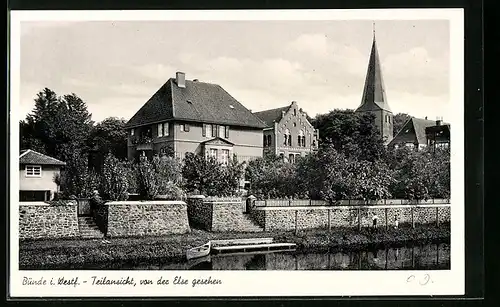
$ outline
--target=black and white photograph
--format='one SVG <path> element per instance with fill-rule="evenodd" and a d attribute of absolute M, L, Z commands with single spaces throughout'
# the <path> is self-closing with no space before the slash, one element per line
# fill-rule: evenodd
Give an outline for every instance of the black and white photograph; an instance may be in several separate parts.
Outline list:
<path fill-rule="evenodd" d="M 460 294 L 464 292 L 463 55 L 463 10 L 421 10 L 280 11 L 259 15 L 259 11 L 101 12 L 13 12 L 11 31 L 11 282 L 19 296 L 120 296 L 343 295 Z"/>

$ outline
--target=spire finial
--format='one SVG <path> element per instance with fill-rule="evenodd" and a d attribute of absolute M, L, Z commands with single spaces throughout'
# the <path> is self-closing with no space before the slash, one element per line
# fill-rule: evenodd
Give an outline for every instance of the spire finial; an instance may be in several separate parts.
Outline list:
<path fill-rule="evenodd" d="M 373 27 L 373 38 L 375 41 L 375 23 L 374 20 L 372 25 Z"/>

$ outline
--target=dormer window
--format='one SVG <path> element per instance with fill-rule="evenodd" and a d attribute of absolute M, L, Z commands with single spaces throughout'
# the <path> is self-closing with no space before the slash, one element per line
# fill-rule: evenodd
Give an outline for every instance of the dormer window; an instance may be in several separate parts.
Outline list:
<path fill-rule="evenodd" d="M 25 169 L 26 178 L 27 177 L 41 177 L 42 175 L 42 169 L 40 165 L 27 165 Z"/>
<path fill-rule="evenodd" d="M 133 136 L 135 135 L 135 129 L 130 129 L 130 135 Z"/>

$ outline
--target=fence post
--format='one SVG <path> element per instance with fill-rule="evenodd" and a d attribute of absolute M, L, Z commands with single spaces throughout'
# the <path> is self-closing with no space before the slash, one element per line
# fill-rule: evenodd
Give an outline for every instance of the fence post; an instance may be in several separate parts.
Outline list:
<path fill-rule="evenodd" d="M 312 199 L 309 199 L 309 205 L 312 206 Z"/>
<path fill-rule="evenodd" d="M 357 210 L 358 224 L 358 229 L 360 232 L 361 228 L 361 218 L 360 213 L 360 209 L 358 206 Z"/>
<path fill-rule="evenodd" d="M 439 207 L 436 207 L 436 224 L 438 228 L 439 226 Z"/>
<path fill-rule="evenodd" d="M 292 201 L 290 198 L 288 201 L 288 205 L 291 206 L 292 206 Z"/>
<path fill-rule="evenodd" d="M 415 228 L 414 213 L 414 206 L 411 205 L 411 218 L 412 228 Z"/>
<path fill-rule="evenodd" d="M 332 209 L 328 208 L 328 230 L 331 231 L 331 210 Z"/>
<path fill-rule="evenodd" d="M 385 213 L 385 227 L 387 231 L 388 228 L 388 209 L 386 208 L 384 209 Z"/>
<path fill-rule="evenodd" d="M 265 199 L 264 202 L 264 207 L 267 207 L 267 199 Z"/>
<path fill-rule="evenodd" d="M 295 213 L 295 233 L 297 236 L 298 232 L 298 211 L 296 208 Z"/>

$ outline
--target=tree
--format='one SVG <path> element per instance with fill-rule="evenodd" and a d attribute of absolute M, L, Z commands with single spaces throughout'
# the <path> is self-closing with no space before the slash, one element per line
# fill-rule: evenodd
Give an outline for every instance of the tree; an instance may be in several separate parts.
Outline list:
<path fill-rule="evenodd" d="M 396 172 L 396 182 L 391 188 L 391 193 L 397 198 L 421 200 L 432 198 L 448 198 L 450 194 L 450 163 L 449 150 L 445 149 L 437 149 L 435 153 L 429 149 L 416 151 L 397 150 L 392 154 L 393 158 L 392 164 Z"/>
<path fill-rule="evenodd" d="M 337 151 L 342 153 L 348 157 L 355 157 L 356 159 L 373 161 L 380 158 L 384 152 L 383 141 L 375 124 L 375 118 L 373 114 L 367 113 L 357 113 L 352 110 L 342 110 L 336 109 L 328 113 L 317 115 L 313 122 L 314 127 L 320 130 L 320 146 L 325 145 L 332 144 Z"/>
<path fill-rule="evenodd" d="M 102 166 L 105 156 L 109 153 L 111 153 L 119 159 L 127 159 L 127 132 L 125 128 L 126 120 L 113 117 L 109 117 L 98 123 L 92 127 L 88 143 L 90 147 L 92 160 L 91 167 L 99 170 Z"/>
<path fill-rule="evenodd" d="M 100 194 L 103 198 L 107 200 L 120 201 L 128 199 L 128 172 L 131 170 L 127 168 L 127 163 L 119 160 L 111 154 L 108 154 L 105 158 L 100 181 L 101 185 L 101 189 Z"/>
<path fill-rule="evenodd" d="M 182 175 L 184 183 L 183 186 L 189 192 L 194 192 L 210 196 L 230 196 L 235 193 L 243 173 L 243 167 L 234 157 L 228 161 L 228 164 L 222 164 L 211 157 L 206 157 L 192 153 L 188 153 L 185 158 L 182 170 Z"/>
<path fill-rule="evenodd" d="M 399 113 L 393 116 L 393 135 L 396 136 L 403 126 L 411 117 L 411 116 L 405 113 Z"/>

